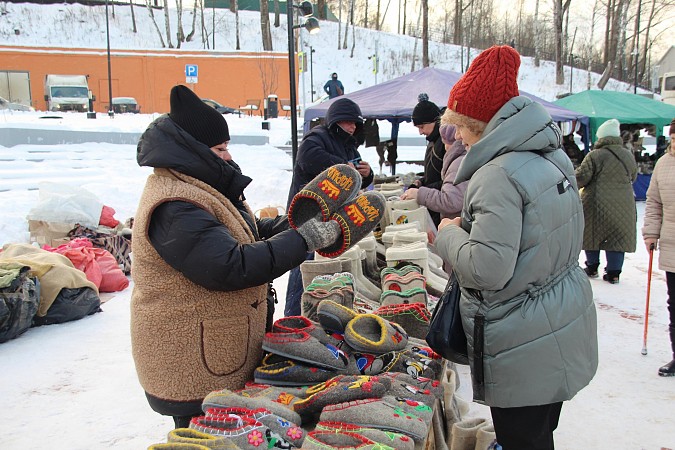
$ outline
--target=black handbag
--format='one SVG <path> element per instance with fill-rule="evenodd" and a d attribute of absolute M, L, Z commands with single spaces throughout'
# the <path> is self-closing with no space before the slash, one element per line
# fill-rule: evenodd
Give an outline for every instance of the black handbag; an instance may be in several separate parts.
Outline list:
<path fill-rule="evenodd" d="M 454 272 L 452 272 L 448 283 L 433 312 L 429 326 L 429 330 L 426 336 L 426 342 L 429 344 L 430 348 L 447 360 L 459 364 L 468 364 L 467 340 L 464 331 L 461 319 L 459 306 L 461 293 L 458 281 Z"/>

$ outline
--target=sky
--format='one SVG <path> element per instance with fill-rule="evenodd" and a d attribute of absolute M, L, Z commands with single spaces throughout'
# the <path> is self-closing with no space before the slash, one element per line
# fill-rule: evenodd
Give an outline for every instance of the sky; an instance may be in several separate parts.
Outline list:
<path fill-rule="evenodd" d="M 0 344 L 0 423 L 6 424 L 0 434 L 0 449 L 141 449 L 165 440 L 173 425 L 171 418 L 160 416 L 150 409 L 137 379 L 131 355 L 129 331 L 129 303 L 134 281 L 122 292 L 101 294 L 103 311 L 75 322 L 30 329 L 14 340 Z M 664 273 L 657 268 L 656 257 L 651 282 L 647 356 L 639 354 L 642 348 L 649 259 L 644 247 L 639 245 L 636 252 L 627 254 L 620 285 L 611 285 L 601 280 L 591 280 L 598 313 L 600 367 L 590 385 L 564 406 L 555 439 L 557 450 L 600 449 L 631 450 L 675 448 L 672 407 L 675 397 L 675 379 L 658 377 L 656 369 L 671 359 Z M 30 242 L 26 217 L 38 203 L 41 182 L 49 181 L 80 187 L 94 194 L 103 204 L 112 207 L 119 221 L 134 215 L 149 169 L 138 167 L 135 161 L 135 146 L 93 142 L 82 144 L 0 146 L 0 245 L 15 242 Z M 291 179 L 291 157 L 279 148 L 290 140 L 290 119 L 270 119 L 270 131 L 262 130 L 261 117 L 226 117 L 232 134 L 267 134 L 270 145 L 230 145 L 233 158 L 254 181 L 244 192 L 253 211 L 268 206 L 284 206 Z M 62 119 L 41 119 L 43 112 L 24 113 L 0 111 L 0 133 L 9 128 L 29 129 L 142 132 L 157 115 L 117 115 L 112 119 L 100 113 L 95 121 L 76 113 L 64 114 Z M 551 65 L 537 71 L 525 59 L 519 79 L 521 89 L 551 100 L 555 90 Z M 368 70 L 368 58 L 343 59 L 342 53 L 334 64 L 352 64 L 342 72 L 341 78 L 351 90 Z M 467 367 L 460 367 L 460 386 L 457 396 L 467 401 L 471 399 L 471 384 Z M 423 146 L 399 148 L 400 159 L 422 159 Z M 287 279 L 286 274 L 273 282 L 280 297 L 276 317 L 282 312 Z M 472 402 L 468 417 L 490 417 L 486 407 Z M 378 37 L 382 50 L 401 46 L 399 38 Z M 361 149 L 362 157 L 377 169 L 377 155 L 372 148 Z M 74 31 L 68 35 L 73 46 L 86 46 L 87 38 Z M 645 206 L 639 201 L 637 222 L 638 244 Z M 416 136 L 416 130 L 409 124 L 402 125 L 400 136 Z M 421 170 L 419 166 L 398 164 L 397 173 Z M 317 48 L 321 54 L 331 54 L 329 43 Z M 48 16 L 42 18 L 45 24 L 55 22 Z M 441 50 L 453 56 L 452 48 Z M 329 74 L 335 66 L 323 70 Z M 36 36 L 43 32 L 36 26 Z"/>

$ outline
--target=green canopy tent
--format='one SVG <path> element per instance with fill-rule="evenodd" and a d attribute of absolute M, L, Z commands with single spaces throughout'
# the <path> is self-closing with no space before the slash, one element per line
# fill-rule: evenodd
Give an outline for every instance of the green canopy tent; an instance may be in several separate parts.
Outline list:
<path fill-rule="evenodd" d="M 565 108 L 585 114 L 589 117 L 589 128 L 587 136 L 591 138 L 590 142 L 594 141 L 597 128 L 608 119 L 616 119 L 622 124 L 651 124 L 655 126 L 657 138 L 662 134 L 663 127 L 669 125 L 675 115 L 675 106 L 634 94 L 614 91 L 588 90 L 554 101 L 554 103 Z"/>

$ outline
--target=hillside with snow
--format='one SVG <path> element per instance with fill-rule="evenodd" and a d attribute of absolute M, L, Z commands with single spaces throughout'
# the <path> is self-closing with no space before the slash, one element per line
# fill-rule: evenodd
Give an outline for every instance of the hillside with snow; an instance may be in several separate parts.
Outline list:
<path fill-rule="evenodd" d="M 337 72 L 348 93 L 383 82 L 421 68 L 422 43 L 420 39 L 350 26 L 348 30 L 345 49 L 345 25 L 321 20 L 319 33 L 310 35 L 306 30 L 300 29 L 297 35 L 297 50 L 308 54 L 307 71 L 300 74 L 300 85 L 298 89 L 298 104 L 309 104 L 323 95 L 322 87 L 332 72 Z M 25 3 L 3 3 L 0 9 L 0 45 L 25 47 L 38 46 L 76 48 L 106 49 L 106 6 L 86 6 L 78 4 L 63 4 L 45 5 Z M 137 5 L 132 8 L 137 31 L 133 32 L 132 10 L 128 4 L 118 4 L 109 8 L 110 50 L 141 49 L 161 51 L 163 42 L 167 46 L 164 11 L 160 9 L 153 9 L 154 22 L 147 8 Z M 565 65 L 565 84 L 555 85 L 555 62 L 542 61 L 540 67 L 534 67 L 533 58 L 523 57 L 519 75 L 520 89 L 552 102 L 559 94 L 597 88 L 599 75 L 575 67 L 572 71 L 573 78 L 570 83 L 570 67 Z M 226 9 L 205 9 L 203 16 L 197 11 L 194 34 L 190 42 L 181 43 L 181 50 L 236 51 L 235 15 Z M 461 72 L 466 65 L 467 48 L 430 42 L 429 54 L 432 67 Z M 240 51 L 261 51 L 260 16 L 258 12 L 240 11 Z M 274 51 L 288 51 L 286 17 L 282 11 L 279 28 L 271 26 Z M 192 31 L 193 15 L 192 9 L 185 9 L 182 16 L 183 30 L 186 35 Z M 605 89 L 632 92 L 633 86 L 610 79 Z M 175 10 L 170 10 L 171 42 L 176 47 L 177 18 Z M 373 73 L 373 55 L 379 60 L 378 73 Z M 470 58 L 475 57 L 479 50 L 473 50 Z M 274 24 L 274 13 L 269 20 Z M 157 30 L 162 32 L 161 40 Z"/>

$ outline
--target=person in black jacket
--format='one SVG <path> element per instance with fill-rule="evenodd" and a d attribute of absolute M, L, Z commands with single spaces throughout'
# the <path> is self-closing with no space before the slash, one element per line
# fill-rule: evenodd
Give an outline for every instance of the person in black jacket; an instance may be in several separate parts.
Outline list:
<path fill-rule="evenodd" d="M 295 230 L 290 228 L 286 216 L 269 219 L 257 219 L 245 201 L 244 190 L 252 180 L 243 174 L 228 152 L 229 129 L 222 115 L 204 103 L 186 86 L 176 86 L 170 91 L 171 112 L 156 119 L 141 136 L 138 146 L 137 159 L 139 165 L 154 168 L 146 183 L 134 220 L 132 248 L 133 255 L 132 270 L 135 284 L 131 302 L 131 327 L 132 351 L 139 379 L 152 410 L 164 415 L 173 416 L 176 427 L 188 427 L 191 417 L 201 414 L 201 402 L 209 392 L 225 388 L 233 390 L 243 388 L 262 359 L 262 341 L 268 319 L 267 283 L 302 263 L 307 252 L 333 244 L 340 234 L 339 225 L 313 219 Z"/>
<path fill-rule="evenodd" d="M 358 170 L 362 177 L 362 188 L 366 188 L 373 182 L 374 176 L 371 166 L 365 161 L 361 160 L 361 156 L 357 149 L 359 143 L 356 136 L 360 134 L 363 128 L 364 120 L 359 106 L 351 100 L 346 98 L 341 98 L 333 102 L 327 110 L 324 124 L 312 128 L 304 137 L 298 149 L 291 186 L 289 191 L 287 209 L 295 195 L 308 183 L 327 168 L 336 164 L 349 164 Z M 303 290 L 301 275 L 298 267 L 290 271 L 285 304 L 285 316 L 295 316 L 301 314 L 301 308 L 300 301 Z M 308 255 L 306 259 L 312 259 L 314 255 Z"/>
<path fill-rule="evenodd" d="M 414 181 L 410 187 L 425 187 L 440 190 L 443 183 L 441 173 L 443 166 L 443 160 L 445 153 L 445 144 L 443 143 L 439 132 L 441 111 L 437 105 L 429 100 L 427 94 L 421 93 L 418 97 L 418 103 L 413 110 L 411 118 L 414 125 L 418 128 L 419 134 L 426 136 L 427 144 L 424 160 L 424 172 L 421 178 Z M 438 227 L 440 220 L 439 212 L 429 211 L 436 227 Z"/>

